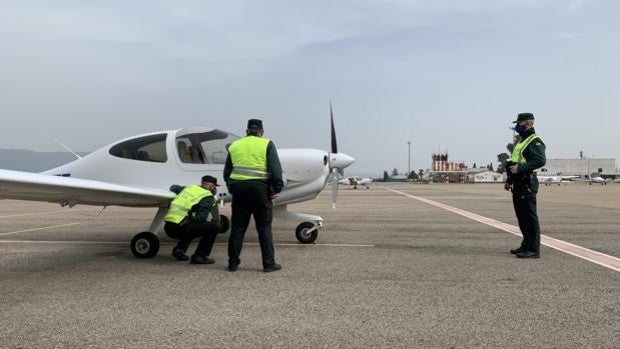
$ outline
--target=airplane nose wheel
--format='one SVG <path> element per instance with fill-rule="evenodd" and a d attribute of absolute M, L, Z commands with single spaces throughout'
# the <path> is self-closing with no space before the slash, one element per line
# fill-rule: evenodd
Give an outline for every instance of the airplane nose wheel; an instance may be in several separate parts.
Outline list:
<path fill-rule="evenodd" d="M 296 231 L 296 237 L 300 243 L 304 244 L 308 244 L 312 243 L 317 239 L 318 235 L 318 229 L 313 223 L 309 222 L 303 222 L 297 226 Z"/>
<path fill-rule="evenodd" d="M 134 256 L 138 258 L 152 258 L 157 254 L 159 250 L 160 244 L 159 240 L 156 235 L 150 232 L 143 232 L 134 236 L 131 242 L 131 251 Z"/>

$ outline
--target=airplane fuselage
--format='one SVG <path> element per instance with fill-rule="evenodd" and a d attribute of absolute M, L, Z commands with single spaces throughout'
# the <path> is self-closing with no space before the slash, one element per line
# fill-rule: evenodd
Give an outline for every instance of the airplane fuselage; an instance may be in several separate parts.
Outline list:
<path fill-rule="evenodd" d="M 180 134 L 183 129 L 145 134 L 124 139 L 103 147 L 88 155 L 72 162 L 44 172 L 44 174 L 86 179 L 132 186 L 154 188 L 166 190 L 173 184 L 185 185 L 195 183 L 204 175 L 210 175 L 218 178 L 218 182 L 223 183 L 223 173 L 227 151 L 225 146 L 239 137 L 229 134 L 226 143 L 220 142 L 206 143 L 201 159 L 196 161 L 205 163 L 191 163 L 191 158 L 183 159 L 180 145 L 187 135 Z M 282 205 L 314 199 L 326 185 L 330 173 L 328 152 L 314 149 L 279 149 L 278 152 L 283 171 L 284 189 L 275 204 Z M 128 155 L 121 153 L 119 147 L 124 150 L 123 145 L 128 144 L 127 148 L 141 139 L 151 139 L 149 137 L 160 137 L 162 143 L 156 151 L 154 146 L 147 144 L 137 149 L 149 149 L 158 155 L 155 159 L 148 158 L 147 151 L 142 150 L 133 152 L 127 151 Z M 218 196 L 225 201 L 230 201 L 231 197 L 225 185 L 218 187 Z M 345 156 L 344 162 L 354 162 L 352 158 Z M 223 131 L 201 128 L 205 132 Z"/>

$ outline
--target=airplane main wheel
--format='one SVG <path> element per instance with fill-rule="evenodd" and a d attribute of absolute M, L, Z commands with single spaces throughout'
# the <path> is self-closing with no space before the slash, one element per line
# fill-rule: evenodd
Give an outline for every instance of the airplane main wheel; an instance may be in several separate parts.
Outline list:
<path fill-rule="evenodd" d="M 143 232 L 134 236 L 131 242 L 131 250 L 134 256 L 138 258 L 152 258 L 157 254 L 159 250 L 160 244 L 158 237 L 154 234 L 150 232 Z"/>
<path fill-rule="evenodd" d="M 231 223 L 228 217 L 223 215 L 220 215 L 220 219 L 222 226 L 219 233 L 222 234 L 226 233 L 230 228 Z"/>
<path fill-rule="evenodd" d="M 310 230 L 316 226 L 312 223 L 308 222 L 303 222 L 297 226 L 296 231 L 296 237 L 300 243 L 304 244 L 308 244 L 312 243 L 317 239 L 318 235 L 318 229 L 311 231 Z"/>

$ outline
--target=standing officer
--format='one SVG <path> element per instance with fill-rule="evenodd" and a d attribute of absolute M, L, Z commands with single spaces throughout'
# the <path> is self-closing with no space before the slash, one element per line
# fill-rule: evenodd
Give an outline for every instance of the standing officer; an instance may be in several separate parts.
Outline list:
<path fill-rule="evenodd" d="M 271 227 L 272 219 L 272 200 L 277 198 L 283 187 L 282 171 L 276 147 L 271 140 L 262 137 L 264 132 L 261 119 L 249 119 L 245 137 L 231 143 L 224 171 L 224 178 L 229 190 L 233 197 L 232 206 L 231 231 L 228 246 L 228 253 L 229 261 L 227 270 L 232 272 L 237 270 L 244 237 L 251 216 L 253 214 L 258 235 L 262 256 L 264 273 L 280 270 L 282 266 L 275 261 Z"/>
<path fill-rule="evenodd" d="M 212 264 L 216 261 L 209 257 L 217 235 L 221 228 L 219 213 L 215 196 L 217 184 L 217 178 L 207 175 L 201 178 L 201 185 L 190 185 L 185 187 L 177 185 L 171 185 L 170 190 L 178 195 L 171 202 L 170 208 L 164 219 L 165 223 L 164 230 L 168 236 L 179 241 L 172 251 L 172 256 L 181 262 L 190 259 L 185 253 L 193 239 L 200 237 L 199 243 L 190 261 L 191 264 Z M 206 221 L 210 212 L 212 216 L 212 222 Z"/>
<path fill-rule="evenodd" d="M 546 164 L 545 145 L 534 129 L 534 115 L 530 113 L 519 113 L 514 129 L 522 139 L 515 146 L 508 167 L 509 175 L 504 189 L 512 191 L 513 203 L 521 232 L 523 236 L 523 240 L 519 248 L 509 251 L 519 258 L 540 258 L 540 228 L 537 214 L 536 199 L 539 185 L 535 170 Z"/>

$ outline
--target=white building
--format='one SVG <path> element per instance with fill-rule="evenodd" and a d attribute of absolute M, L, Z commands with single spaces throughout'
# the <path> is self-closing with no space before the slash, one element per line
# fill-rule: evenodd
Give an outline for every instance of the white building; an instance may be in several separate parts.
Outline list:
<path fill-rule="evenodd" d="M 503 174 L 492 171 L 487 171 L 476 173 L 473 174 L 473 182 L 476 183 L 499 183 L 504 182 L 504 178 Z"/>
<path fill-rule="evenodd" d="M 539 173 L 539 175 L 558 175 L 558 174 L 570 176 L 571 175 L 578 175 L 584 177 L 588 176 L 592 173 L 607 174 L 615 174 L 617 171 L 615 159 L 584 158 L 585 159 L 547 159 L 546 165 L 543 168 Z"/>

